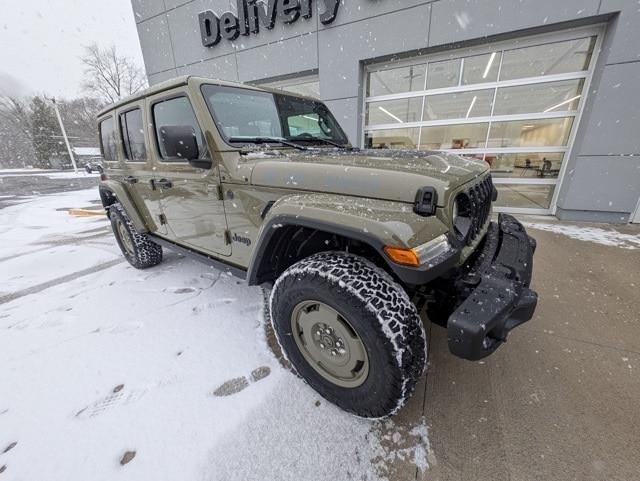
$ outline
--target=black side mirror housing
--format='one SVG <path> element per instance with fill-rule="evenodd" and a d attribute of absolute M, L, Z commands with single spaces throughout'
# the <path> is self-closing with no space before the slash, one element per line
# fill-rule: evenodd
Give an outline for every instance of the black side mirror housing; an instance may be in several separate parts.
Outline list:
<path fill-rule="evenodd" d="M 209 159 L 189 159 L 189 164 L 193 167 L 201 169 L 211 169 L 212 165 L 212 161 Z"/>
<path fill-rule="evenodd" d="M 164 148 L 164 152 L 167 157 L 181 159 L 191 162 L 199 160 L 199 151 L 195 131 L 192 126 L 164 126 L 160 128 L 160 140 Z M 209 160 L 209 167 L 212 165 Z"/>

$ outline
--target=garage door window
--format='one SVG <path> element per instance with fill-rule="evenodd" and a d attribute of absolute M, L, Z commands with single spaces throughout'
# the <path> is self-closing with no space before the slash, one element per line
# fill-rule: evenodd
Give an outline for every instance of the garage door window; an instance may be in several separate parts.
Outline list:
<path fill-rule="evenodd" d="M 549 37 L 538 37 L 457 52 L 449 52 L 383 65 L 366 67 L 364 146 L 370 148 L 393 148 L 449 151 L 482 160 L 490 164 L 496 184 L 509 183 L 509 193 L 505 207 L 522 208 L 545 212 L 553 207 L 552 199 L 586 95 L 598 39 L 596 29 L 585 29 Z M 518 186 L 526 183 L 546 186 L 542 189 L 521 188 L 522 198 L 518 201 Z"/>

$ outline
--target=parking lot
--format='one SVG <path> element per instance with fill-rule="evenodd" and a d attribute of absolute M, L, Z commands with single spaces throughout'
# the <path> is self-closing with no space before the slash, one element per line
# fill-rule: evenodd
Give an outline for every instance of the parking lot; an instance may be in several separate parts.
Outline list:
<path fill-rule="evenodd" d="M 430 368 L 407 407 L 391 420 L 373 422 L 352 417 L 325 402 L 279 363 L 268 346 L 263 323 L 261 292 L 226 274 L 168 252 L 161 266 L 137 272 L 122 260 L 104 217 L 74 218 L 64 209 L 95 205 L 97 189 L 18 199 L 17 204 L 0 209 L 0 268 L 4 274 L 0 295 L 0 386 L 0 451 L 15 441 L 15 447 L 0 456 L 6 479 L 36 479 L 46 472 L 59 479 L 72 472 L 83 479 L 142 479 L 143 474 L 151 479 L 291 480 L 356 479 L 426 480 L 637 479 L 640 468 L 640 409 L 640 326 L 638 303 L 640 283 L 640 229 L 633 227 L 563 224 L 548 218 L 523 218 L 538 241 L 533 287 L 541 298 L 534 319 L 513 332 L 507 343 L 483 362 L 470 363 L 449 355 L 444 330 L 430 326 Z M 126 451 L 137 453 L 127 465 L 119 464 Z"/>

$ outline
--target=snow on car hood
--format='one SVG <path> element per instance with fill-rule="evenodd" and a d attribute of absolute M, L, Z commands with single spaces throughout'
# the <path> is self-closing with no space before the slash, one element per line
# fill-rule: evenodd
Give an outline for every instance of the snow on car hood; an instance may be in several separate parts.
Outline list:
<path fill-rule="evenodd" d="M 425 186 L 432 186 L 437 190 L 439 204 L 446 198 L 447 191 L 469 181 L 485 172 L 489 167 L 482 161 L 462 158 L 458 156 L 436 152 L 378 150 L 366 150 L 356 151 L 319 149 L 299 152 L 279 151 L 278 155 L 258 156 L 248 155 L 247 161 L 255 161 L 250 181 L 253 185 L 358 196 L 413 203 L 418 189 Z"/>

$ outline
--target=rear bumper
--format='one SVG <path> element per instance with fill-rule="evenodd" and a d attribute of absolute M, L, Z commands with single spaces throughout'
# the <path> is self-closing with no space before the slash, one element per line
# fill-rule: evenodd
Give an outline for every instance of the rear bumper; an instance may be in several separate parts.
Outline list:
<path fill-rule="evenodd" d="M 448 319 L 447 326 L 449 350 L 456 356 L 470 360 L 479 360 L 491 354 L 505 341 L 511 330 L 532 318 L 537 302 L 537 294 L 529 288 L 532 276 L 533 256 L 536 246 L 535 240 L 528 236 L 524 228 L 514 217 L 500 213 L 498 221 L 490 224 L 483 247 L 474 263 L 460 280 L 461 291 L 469 294 Z"/>

